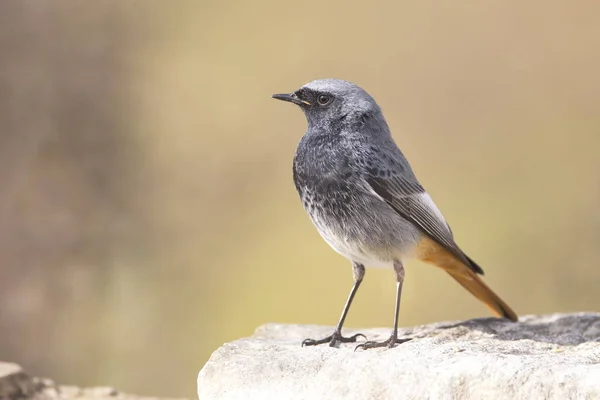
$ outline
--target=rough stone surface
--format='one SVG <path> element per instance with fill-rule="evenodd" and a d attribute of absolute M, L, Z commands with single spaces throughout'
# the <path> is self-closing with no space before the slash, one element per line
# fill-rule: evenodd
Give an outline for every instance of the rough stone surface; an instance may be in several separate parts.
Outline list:
<path fill-rule="evenodd" d="M 143 397 L 122 393 L 111 387 L 101 387 L 83 388 L 72 386 L 61 386 L 57 385 L 51 380 L 28 376 L 17 364 L 0 362 L 0 400 L 82 400 L 86 399 L 99 400 L 158 400 L 157 398 L 151 397 Z"/>
<path fill-rule="evenodd" d="M 4 363 L 0 362 L 0 400 L 15 399 L 28 399 L 43 398 L 43 390 L 46 383 L 42 380 L 31 378 L 23 371 L 19 365 L 11 363 Z"/>
<path fill-rule="evenodd" d="M 354 350 L 355 344 L 342 344 L 340 348 L 299 346 L 303 339 L 324 337 L 331 333 L 332 327 L 269 324 L 258 328 L 253 336 L 229 343 L 216 350 L 198 375 L 198 392 L 200 400 L 266 399 L 361 399 L 511 399 L 600 399 L 600 313 L 580 313 L 522 317 L 518 324 L 492 318 L 450 323 L 441 323 L 401 329 L 400 336 L 413 337 L 411 341 L 390 349 Z M 345 335 L 362 332 L 372 341 L 388 338 L 389 329 L 344 330 Z"/>

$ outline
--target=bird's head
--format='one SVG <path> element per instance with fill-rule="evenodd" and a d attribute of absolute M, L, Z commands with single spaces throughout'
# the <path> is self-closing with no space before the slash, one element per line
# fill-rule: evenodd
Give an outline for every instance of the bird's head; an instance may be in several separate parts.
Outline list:
<path fill-rule="evenodd" d="M 362 123 L 367 118 L 381 115 L 380 108 L 372 97 L 365 90 L 354 84 L 340 79 L 322 79 L 310 82 L 294 92 L 287 94 L 273 94 L 273 98 L 293 103 L 299 106 L 305 114 L 309 125 L 309 129 L 331 129 L 335 127 L 347 126 Z"/>

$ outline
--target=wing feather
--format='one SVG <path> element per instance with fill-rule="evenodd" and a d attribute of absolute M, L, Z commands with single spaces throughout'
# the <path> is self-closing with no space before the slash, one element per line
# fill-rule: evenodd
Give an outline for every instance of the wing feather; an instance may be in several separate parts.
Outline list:
<path fill-rule="evenodd" d="M 366 179 L 368 184 L 373 191 L 382 198 L 399 214 L 416 225 L 426 234 L 442 246 L 476 273 L 483 274 L 483 270 L 463 253 L 455 242 L 451 230 L 439 212 L 422 187 L 415 179 L 407 179 L 399 175 L 387 177 L 368 175 Z"/>

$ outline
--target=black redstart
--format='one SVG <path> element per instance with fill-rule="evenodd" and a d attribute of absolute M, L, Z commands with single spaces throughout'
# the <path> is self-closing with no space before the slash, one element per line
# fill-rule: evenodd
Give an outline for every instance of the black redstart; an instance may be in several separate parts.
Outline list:
<path fill-rule="evenodd" d="M 341 329 L 353 299 L 363 279 L 366 266 L 390 267 L 395 271 L 397 288 L 393 331 L 389 339 L 382 342 L 367 341 L 356 348 L 392 347 L 411 339 L 398 339 L 397 330 L 400 300 L 405 273 L 403 262 L 408 259 L 415 258 L 442 268 L 472 294 L 488 306 L 494 314 L 516 322 L 518 318 L 514 311 L 482 281 L 483 270 L 461 250 L 455 242 L 450 227 L 430 197 L 417 180 L 410 166 L 391 136 L 389 128 L 380 108 L 368 93 L 356 85 L 346 81 L 334 79 L 324 79 L 310 82 L 291 94 L 274 94 L 273 98 L 294 103 L 302 109 L 307 119 L 308 129 L 300 141 L 293 161 L 293 178 L 304 207 L 323 239 L 336 251 L 353 262 L 354 283 L 337 326 L 332 335 L 319 340 L 306 339 L 302 345 L 315 345 L 327 343 L 332 347 L 341 342 L 355 342 L 360 334 L 349 337 L 342 336 Z"/>

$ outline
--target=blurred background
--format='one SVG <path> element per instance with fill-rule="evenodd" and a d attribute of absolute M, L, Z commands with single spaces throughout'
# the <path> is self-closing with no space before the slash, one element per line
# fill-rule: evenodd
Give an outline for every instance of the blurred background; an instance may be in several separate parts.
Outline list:
<path fill-rule="evenodd" d="M 383 108 L 395 138 L 452 227 L 459 244 L 486 270 L 486 280 L 520 314 L 599 310 L 600 216 L 600 26 L 597 19 L 600 3 L 593 1 L 469 2 L 383 1 L 355 6 L 343 1 L 212 1 L 106 0 L 101 2 L 4 0 L 0 6 L 0 359 L 20 363 L 27 371 L 71 385 L 112 385 L 126 391 L 163 396 L 194 396 L 196 374 L 214 350 L 223 343 L 251 334 L 256 327 L 267 322 L 335 324 L 352 283 L 351 265 L 323 242 L 305 214 L 292 184 L 291 165 L 296 145 L 305 129 L 305 118 L 296 107 L 271 100 L 271 93 L 289 92 L 316 78 L 335 77 L 354 81 L 371 93 Z M 440 270 L 415 262 L 408 264 L 400 325 L 489 316 L 488 310 Z M 395 290 L 392 271 L 369 269 L 346 325 L 391 327 Z"/>

